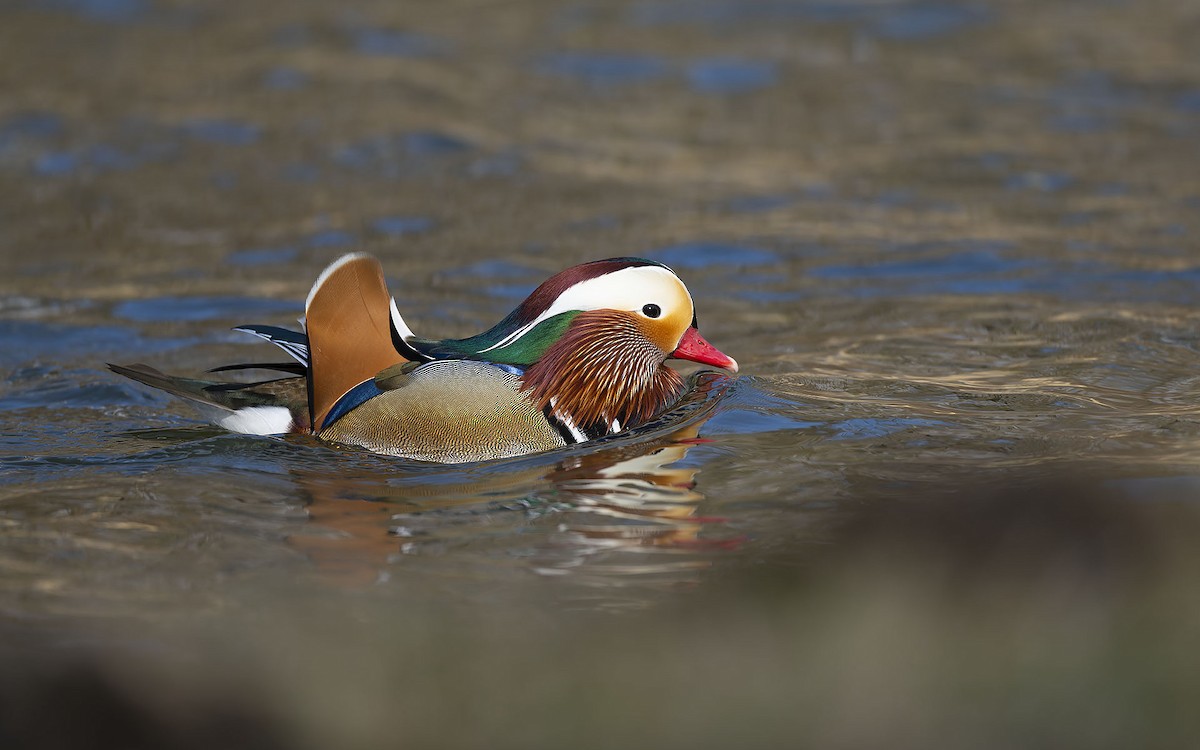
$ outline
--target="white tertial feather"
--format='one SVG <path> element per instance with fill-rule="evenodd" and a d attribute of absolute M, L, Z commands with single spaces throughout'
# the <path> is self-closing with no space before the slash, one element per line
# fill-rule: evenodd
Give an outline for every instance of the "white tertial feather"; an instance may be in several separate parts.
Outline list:
<path fill-rule="evenodd" d="M 279 347 L 301 364 L 308 367 L 310 352 L 307 344 L 277 338 L 270 333 L 263 332 L 250 327 L 236 327 L 231 330 L 248 333 L 267 341 Z"/>
<path fill-rule="evenodd" d="M 407 325 L 398 310 L 394 297 L 390 300 L 390 313 L 392 325 L 395 332 L 406 342 L 410 341 L 416 336 Z"/>

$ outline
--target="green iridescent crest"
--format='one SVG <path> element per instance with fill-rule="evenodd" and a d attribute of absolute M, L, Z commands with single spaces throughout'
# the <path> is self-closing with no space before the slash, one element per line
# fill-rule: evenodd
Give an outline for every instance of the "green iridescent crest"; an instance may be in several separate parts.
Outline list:
<path fill-rule="evenodd" d="M 560 338 L 580 311 L 568 311 L 548 318 L 503 346 L 491 348 L 503 340 L 504 322 L 483 334 L 464 339 L 443 341 L 429 349 L 438 356 L 458 356 L 469 358 L 480 357 L 492 362 L 520 366 L 528 366 L 539 360 L 554 342 Z"/>
<path fill-rule="evenodd" d="M 560 338 L 580 311 L 569 311 L 554 316 L 543 321 L 507 345 L 492 350 L 487 354 L 490 360 L 499 363 L 526 366 L 531 365 L 542 357 L 550 346 Z"/>

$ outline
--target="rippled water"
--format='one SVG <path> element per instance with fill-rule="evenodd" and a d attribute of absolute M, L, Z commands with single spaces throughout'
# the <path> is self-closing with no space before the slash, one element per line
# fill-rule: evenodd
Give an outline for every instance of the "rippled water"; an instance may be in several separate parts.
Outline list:
<path fill-rule="evenodd" d="M 304 613 L 324 600 L 378 626 L 417 600 L 503 621 L 575 613 L 656 611 L 702 595 L 714 610 L 741 606 L 712 581 L 793 570 L 839 539 L 837 529 L 882 503 L 939 499 L 1081 475 L 1132 504 L 1168 495 L 1190 507 L 1200 483 L 1200 333 L 1200 71 L 1194 49 L 1200 21 L 1191 3 L 640 0 L 636 2 L 385 3 L 19 0 L 0 4 L 0 444 L 0 612 L 18 643 L 35 631 L 55 642 L 158 643 L 162 635 L 114 636 L 258 611 Z M 422 467 L 295 439 L 236 437 L 199 424 L 184 405 L 107 372 L 102 363 L 142 361 L 179 374 L 262 356 L 263 345 L 228 329 L 239 323 L 292 324 L 314 276 L 333 258 L 356 249 L 379 255 L 404 314 L 423 336 L 465 336 L 492 325 L 550 273 L 586 259 L 635 254 L 671 264 L 691 288 L 704 336 L 743 365 L 738 378 L 703 377 L 690 402 L 647 433 L 571 452 L 462 468 Z M 165 637 L 164 652 L 190 651 Z"/>

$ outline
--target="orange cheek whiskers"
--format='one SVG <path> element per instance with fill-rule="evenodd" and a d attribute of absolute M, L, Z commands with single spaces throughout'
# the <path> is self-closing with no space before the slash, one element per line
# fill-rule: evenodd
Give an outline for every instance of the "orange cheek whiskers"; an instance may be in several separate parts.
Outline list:
<path fill-rule="evenodd" d="M 615 419 L 622 430 L 643 423 L 651 418 L 677 396 L 682 387 L 682 379 L 675 371 L 662 365 L 667 355 L 643 334 L 639 325 L 627 314 L 610 311 L 593 311 L 580 314 L 560 340 L 553 345 L 540 360 L 525 371 L 523 387 L 541 408 L 550 407 L 552 398 L 554 410 L 569 416 L 574 423 L 581 426 L 601 425 L 608 432 Z"/>

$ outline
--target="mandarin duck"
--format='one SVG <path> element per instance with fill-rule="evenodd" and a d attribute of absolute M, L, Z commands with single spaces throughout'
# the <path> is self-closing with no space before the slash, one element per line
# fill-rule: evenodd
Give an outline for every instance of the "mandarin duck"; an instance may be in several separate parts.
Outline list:
<path fill-rule="evenodd" d="M 611 435 L 646 423 L 678 399 L 684 388 L 683 378 L 664 363 L 672 356 L 737 372 L 737 363 L 707 342 L 697 331 L 692 299 L 682 281 L 664 264 L 637 258 L 616 258 L 580 264 L 552 276 L 497 325 L 470 338 L 435 340 L 416 337 L 398 312 L 377 258 L 358 252 L 339 258 L 320 274 L 306 300 L 302 333 L 272 326 L 250 325 L 237 328 L 275 343 L 295 359 L 295 363 L 230 365 L 212 370 L 274 369 L 298 376 L 251 383 L 209 381 L 168 376 L 144 364 L 108 365 L 113 371 L 188 400 L 215 423 L 231 431 L 252 434 L 310 433 L 327 442 L 365 448 L 376 453 L 444 463 L 479 461 L 544 451 Z"/>

